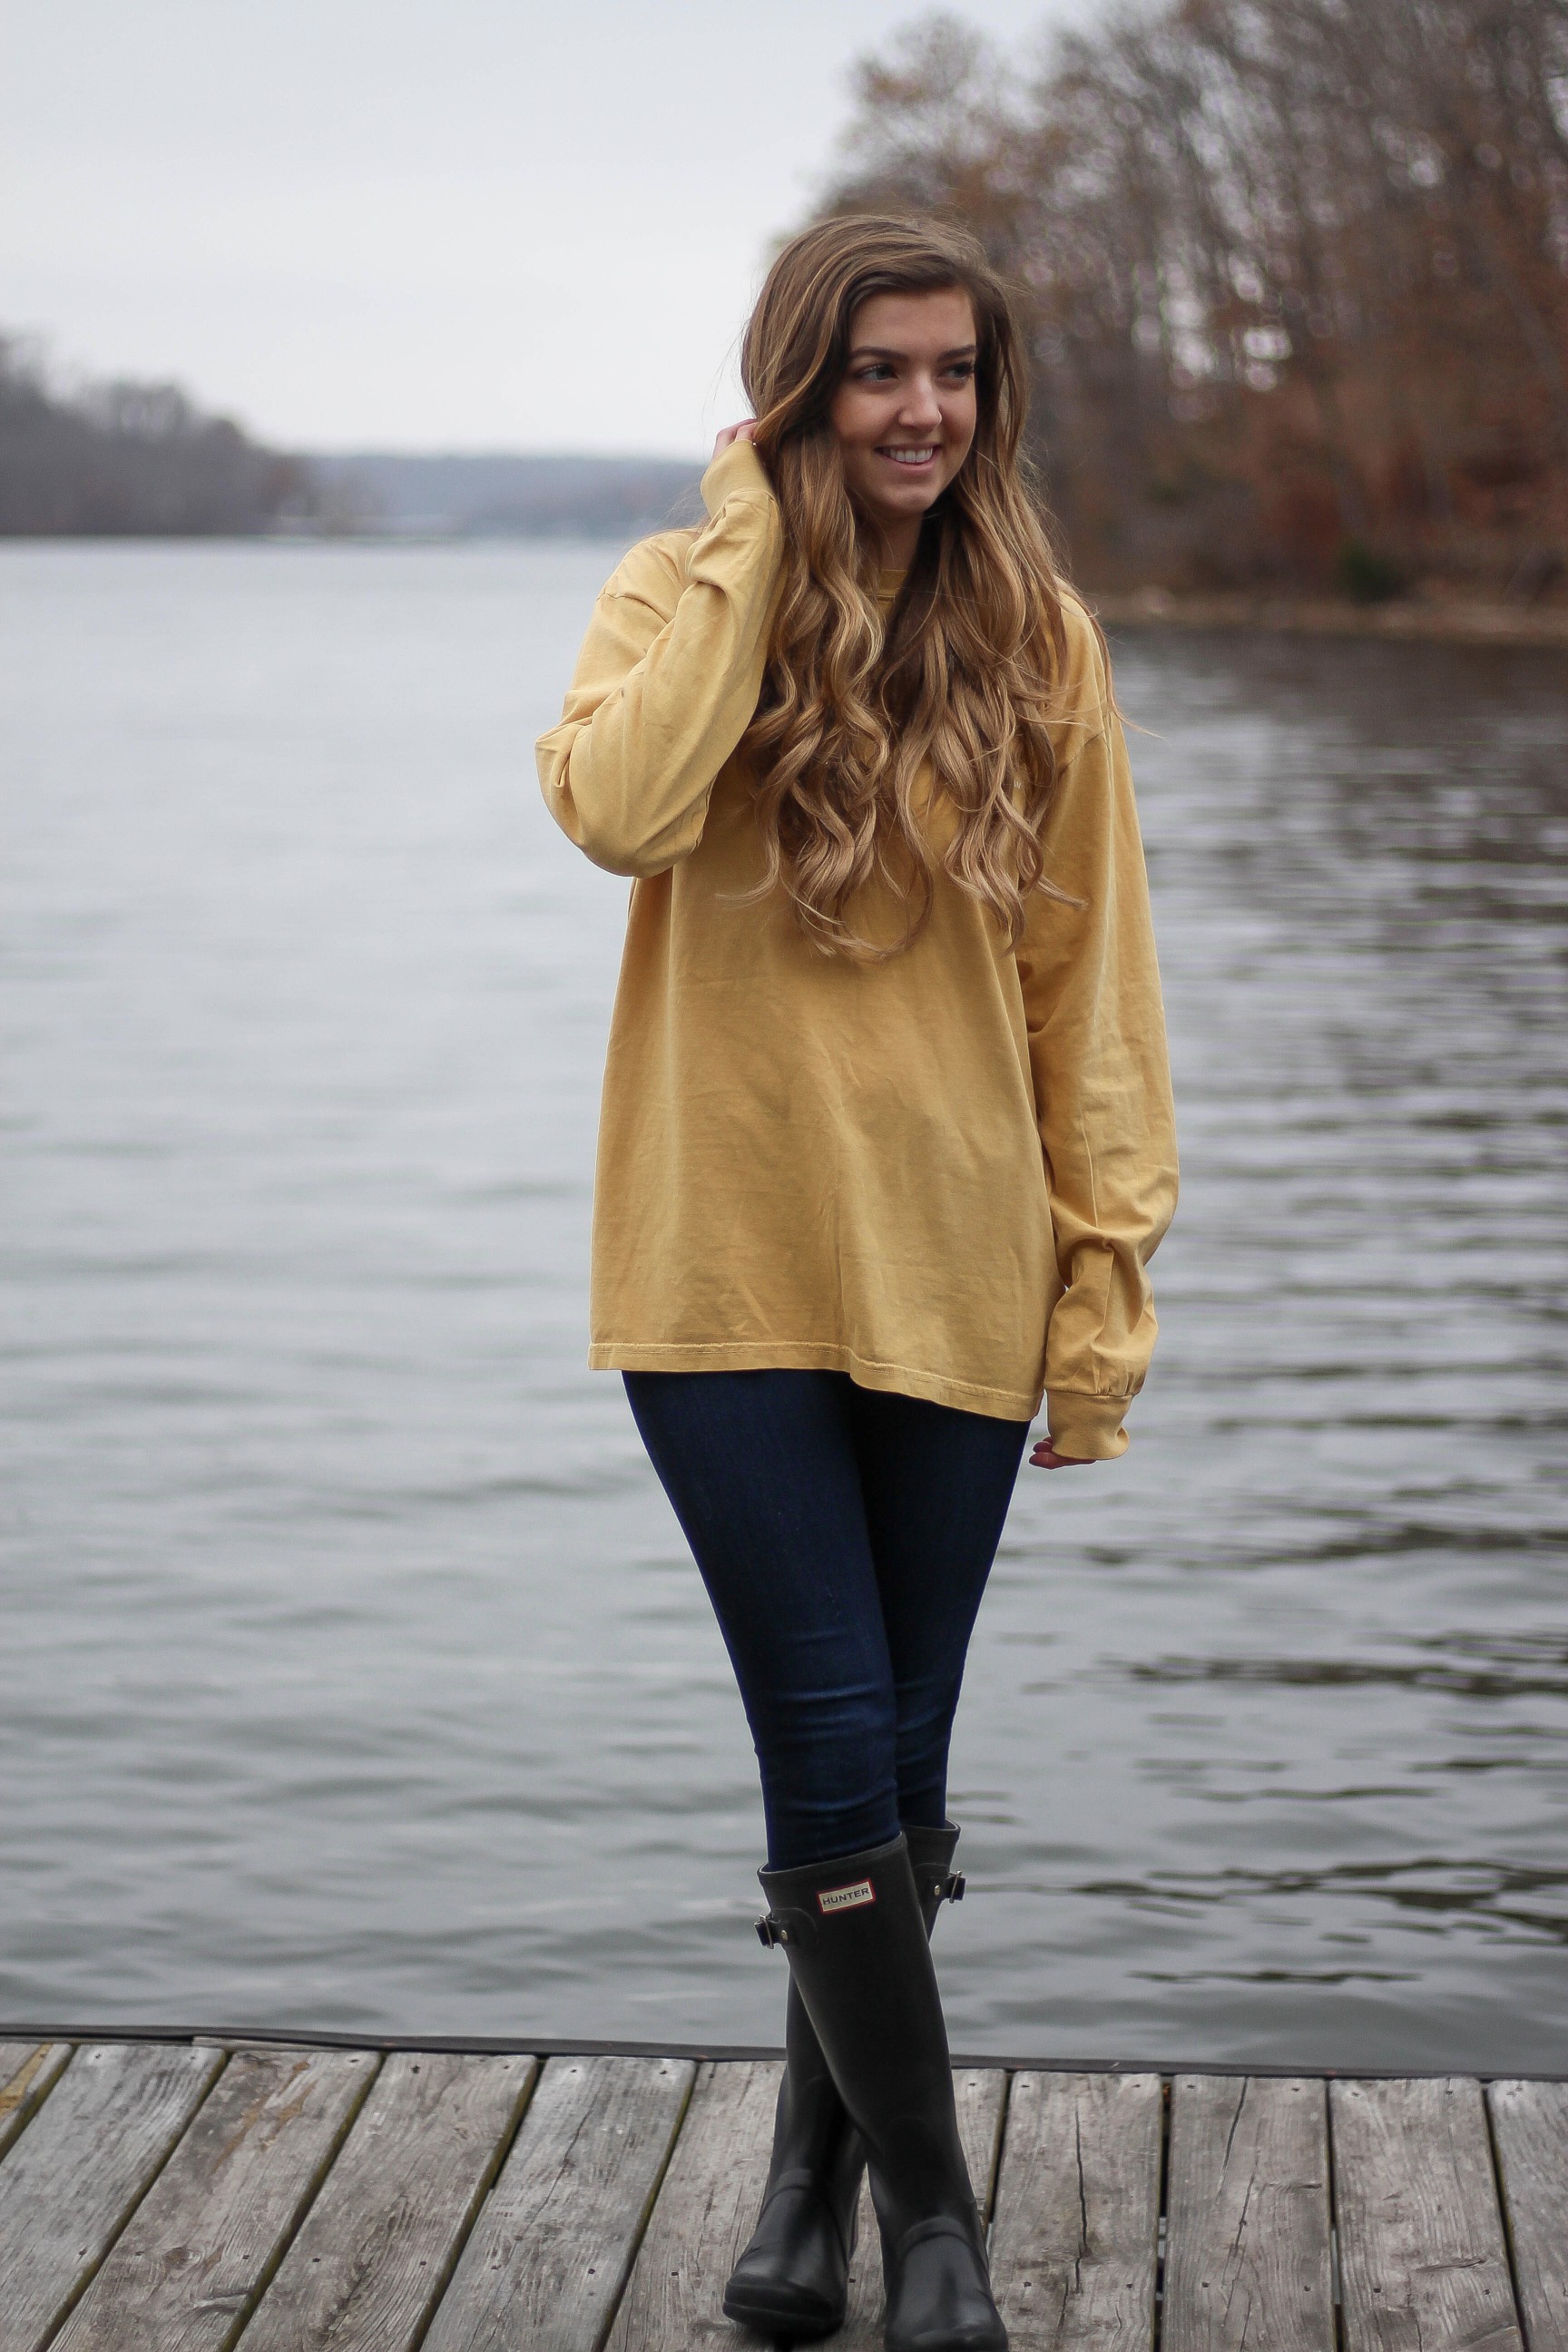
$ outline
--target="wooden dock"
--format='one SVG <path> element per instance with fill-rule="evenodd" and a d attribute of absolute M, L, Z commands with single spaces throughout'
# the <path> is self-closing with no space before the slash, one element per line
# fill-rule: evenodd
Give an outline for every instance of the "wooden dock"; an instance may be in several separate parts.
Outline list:
<path fill-rule="evenodd" d="M 190 2038 L 0 2041 L 0 2352 L 667 2352 L 759 2343 L 719 2315 L 722 2280 L 751 2224 L 765 2166 L 779 2062 L 756 2056 L 309 2046 Z M 972 2173 L 987 2206 L 995 2286 L 1017 2352 L 1568 2352 L 1568 2082 L 1068 2071 L 981 2063 L 954 2070 Z M 840 2351 L 879 2346 L 879 2264 L 867 2205 Z"/>

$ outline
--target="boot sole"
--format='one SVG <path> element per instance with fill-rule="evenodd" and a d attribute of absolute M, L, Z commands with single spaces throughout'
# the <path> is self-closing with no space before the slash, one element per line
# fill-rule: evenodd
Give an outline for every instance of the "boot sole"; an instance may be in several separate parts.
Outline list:
<path fill-rule="evenodd" d="M 847 2303 L 832 2313 L 819 2304 L 809 2309 L 789 2302 L 735 2296 L 727 2292 L 721 2305 L 725 2316 L 747 2326 L 758 2333 L 773 2332 L 805 2342 L 832 2334 L 842 2327 L 847 2315 Z"/>

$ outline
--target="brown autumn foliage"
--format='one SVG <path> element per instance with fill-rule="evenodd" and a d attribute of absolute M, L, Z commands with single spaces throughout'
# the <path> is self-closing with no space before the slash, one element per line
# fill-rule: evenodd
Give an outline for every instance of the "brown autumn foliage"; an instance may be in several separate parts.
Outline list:
<path fill-rule="evenodd" d="M 929 211 L 963 220 L 1027 292 L 1033 310 L 1037 453 L 1079 577 L 1102 587 L 1330 587 L 1371 599 L 1405 585 L 1530 598 L 1568 596 L 1568 0 L 1163 0 L 1055 40 L 1032 78 L 952 16 L 926 19 L 858 71 L 858 110 L 826 211 Z"/>

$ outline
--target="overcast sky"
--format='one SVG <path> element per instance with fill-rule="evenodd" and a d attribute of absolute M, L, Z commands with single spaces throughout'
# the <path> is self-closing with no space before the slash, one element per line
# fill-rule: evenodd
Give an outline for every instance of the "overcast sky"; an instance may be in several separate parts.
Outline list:
<path fill-rule="evenodd" d="M 305 446 L 698 450 L 736 407 L 731 352 L 769 237 L 801 218 L 848 113 L 849 66 L 925 11 L 897 0 L 0 0 L 0 326 L 41 334 L 58 362 L 93 373 L 172 377 L 269 437 Z M 1026 55 L 1047 23 L 1093 15 L 1098 0 L 970 0 L 959 12 Z"/>

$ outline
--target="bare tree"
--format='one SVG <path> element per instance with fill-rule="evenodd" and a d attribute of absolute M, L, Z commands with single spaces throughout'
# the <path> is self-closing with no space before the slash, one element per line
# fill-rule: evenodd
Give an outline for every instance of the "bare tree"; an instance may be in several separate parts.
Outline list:
<path fill-rule="evenodd" d="M 258 532 L 286 518 L 320 522 L 324 513 L 321 489 L 303 462 L 255 443 L 232 422 L 199 413 L 177 386 L 114 382 L 68 396 L 52 387 L 39 354 L 18 339 L 0 336 L 0 535 L 229 535 Z"/>
<path fill-rule="evenodd" d="M 963 219 L 1029 293 L 1043 454 L 1079 570 L 1102 582 L 1330 581 L 1371 595 L 1416 576 L 1543 593 L 1563 576 L 1568 535 L 1568 0 L 1163 0 L 1055 40 L 1031 79 L 952 16 L 925 19 L 859 74 L 858 111 L 826 210 L 878 205 Z"/>

